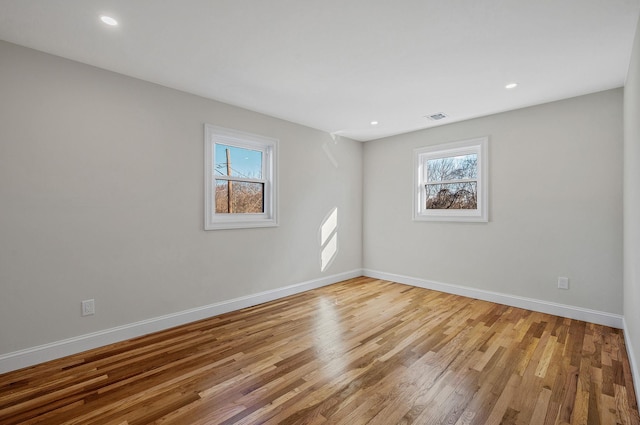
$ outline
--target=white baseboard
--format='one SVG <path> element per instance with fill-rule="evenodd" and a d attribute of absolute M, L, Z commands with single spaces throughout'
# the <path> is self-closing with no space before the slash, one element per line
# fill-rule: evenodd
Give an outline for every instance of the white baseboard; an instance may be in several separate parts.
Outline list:
<path fill-rule="evenodd" d="M 272 290 L 266 291 L 150 319 L 21 350 L 0 355 L 0 374 L 92 349 L 214 316 L 259 304 L 364 275 L 364 276 L 391 281 L 414 286 L 479 299 L 583 321 L 624 329 L 624 318 L 620 315 L 545 301 L 477 289 L 367 269 L 357 269 L 351 271 L 324 277 Z M 640 390 L 639 374 L 630 343 L 626 340 L 626 344 L 633 370 L 635 388 Z M 625 330 L 625 339 L 628 334 Z"/>
<path fill-rule="evenodd" d="M 155 332 L 259 304 L 335 283 L 352 278 L 362 276 L 362 269 L 357 269 L 351 271 L 324 277 L 288 286 L 241 297 L 175 313 L 149 319 L 138 322 L 75 337 L 6 354 L 0 355 L 0 374 L 70 355 Z"/>
<path fill-rule="evenodd" d="M 636 402 L 639 407 L 640 405 L 640 371 L 637 364 L 634 350 L 629 337 L 630 334 L 628 330 L 625 318 L 623 318 L 623 331 L 627 353 L 630 363 L 636 397 Z"/>
<path fill-rule="evenodd" d="M 535 299 L 500 293 L 472 288 L 464 286 L 449 284 L 367 269 L 363 269 L 363 274 L 368 277 L 396 282 L 418 287 L 464 296 L 530 310 L 593 323 L 623 329 L 623 317 L 616 314 Z"/>

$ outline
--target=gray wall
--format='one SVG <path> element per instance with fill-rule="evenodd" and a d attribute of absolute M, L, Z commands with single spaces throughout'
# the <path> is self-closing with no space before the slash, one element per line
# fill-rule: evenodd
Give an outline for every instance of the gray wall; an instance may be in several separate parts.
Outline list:
<path fill-rule="evenodd" d="M 361 144 L 343 138 L 336 142 L 324 133 L 294 124 L 6 43 L 0 42 L 0 297 L 0 354 L 14 351 L 364 267 L 374 270 L 622 314 L 622 219 L 623 107 L 622 90 L 618 89 Z M 279 228 L 203 231 L 203 123 L 224 126 L 280 139 L 280 224 Z M 412 151 L 417 147 L 487 135 L 490 139 L 490 223 L 428 223 L 411 221 Z M 639 263 L 640 158 L 638 40 L 625 93 L 625 317 L 634 342 L 640 343 L 640 311 L 633 304 L 640 294 Z M 335 206 L 339 212 L 339 256 L 324 273 L 320 271 L 319 225 Z M 96 298 L 96 316 L 80 318 L 80 300 Z M 570 291 L 556 289 L 557 276 L 571 277 Z"/>
<path fill-rule="evenodd" d="M 366 143 L 364 149 L 364 268 L 372 270 L 586 308 L 622 315 L 622 88 L 401 135 Z M 412 168 L 413 148 L 489 135 L 490 181 L 489 223 L 412 222 Z M 570 277 L 570 291 L 557 290 L 558 276 Z"/>
<path fill-rule="evenodd" d="M 361 268 L 361 223 L 362 143 L 342 139 L 335 143 L 328 134 L 295 124 L 2 42 L 0 42 L 0 301 L 0 354 L 6 353 L 175 312 Z M 209 123 L 279 139 L 279 228 L 214 231 L 203 231 L 203 123 Z M 319 229 L 322 219 L 335 207 L 339 207 L 338 256 L 325 272 L 320 271 Z M 80 300 L 96 298 L 96 316 L 80 318 Z"/>
<path fill-rule="evenodd" d="M 628 339 L 633 356 L 632 361 L 635 365 L 636 391 L 640 390 L 638 387 L 639 379 L 637 367 L 640 363 L 640 221 L 640 21 L 639 21 L 633 47 L 630 66 L 624 91 L 624 315 Z"/>

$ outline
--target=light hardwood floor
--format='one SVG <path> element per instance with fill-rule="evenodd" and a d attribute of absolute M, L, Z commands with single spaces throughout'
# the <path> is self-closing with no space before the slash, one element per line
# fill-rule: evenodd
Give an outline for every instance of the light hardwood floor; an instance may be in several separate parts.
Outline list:
<path fill-rule="evenodd" d="M 640 424 L 628 359 L 621 330 L 370 278 L 357 278 L 319 289 L 0 376 L 0 423 L 95 424 L 422 424 Z"/>

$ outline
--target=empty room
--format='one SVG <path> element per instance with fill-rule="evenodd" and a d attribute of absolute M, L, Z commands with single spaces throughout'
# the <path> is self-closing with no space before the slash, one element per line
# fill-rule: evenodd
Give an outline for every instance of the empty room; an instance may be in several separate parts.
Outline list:
<path fill-rule="evenodd" d="M 300 1 L 172 0 L 0 0 L 0 424 L 567 424 L 639 424 L 640 333 L 640 0 L 503 1 L 499 0 Z"/>

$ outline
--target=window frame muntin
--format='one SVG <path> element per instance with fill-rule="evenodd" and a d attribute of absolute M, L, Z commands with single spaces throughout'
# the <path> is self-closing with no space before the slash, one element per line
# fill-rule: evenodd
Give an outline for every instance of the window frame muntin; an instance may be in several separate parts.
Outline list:
<path fill-rule="evenodd" d="M 204 230 L 211 230 L 268 227 L 278 227 L 277 212 L 277 155 L 279 143 L 278 139 L 209 124 L 205 124 L 205 135 L 204 139 L 205 149 L 205 207 Z M 264 213 L 215 213 L 215 180 L 240 181 L 264 184 L 263 201 Z M 215 175 L 215 144 L 222 144 L 239 148 L 257 150 L 262 152 L 262 171 L 263 179 L 251 179 L 240 177 Z"/>
<path fill-rule="evenodd" d="M 413 221 L 441 221 L 464 222 L 488 222 L 488 204 L 489 200 L 488 187 L 488 136 L 423 147 L 414 149 Z M 478 160 L 477 179 L 461 179 L 452 181 L 453 183 L 462 182 L 466 180 L 477 182 L 477 196 L 478 208 L 473 210 L 467 209 L 426 209 L 426 184 L 445 184 L 450 181 L 428 182 L 426 174 L 426 161 L 430 159 L 438 159 L 464 155 L 476 152 Z"/>

